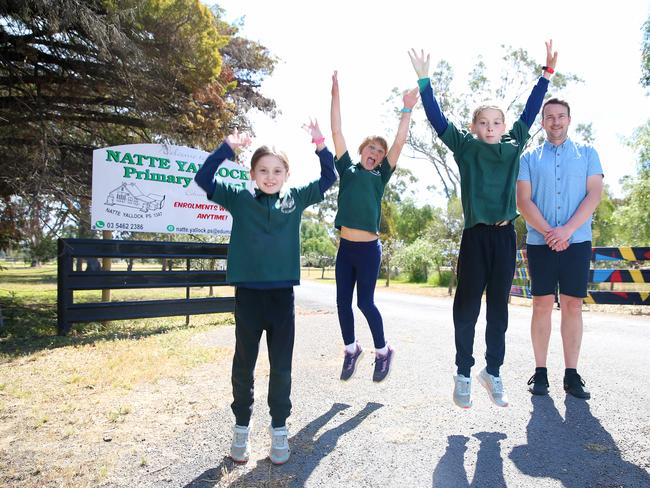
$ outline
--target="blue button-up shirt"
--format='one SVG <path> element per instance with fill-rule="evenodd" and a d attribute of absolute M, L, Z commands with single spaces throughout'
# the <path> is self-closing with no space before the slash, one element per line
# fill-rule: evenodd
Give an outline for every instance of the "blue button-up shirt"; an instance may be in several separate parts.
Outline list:
<path fill-rule="evenodd" d="M 531 182 L 531 199 L 548 223 L 553 227 L 564 225 L 573 215 L 587 194 L 587 178 L 592 175 L 603 174 L 603 172 L 598 154 L 592 146 L 576 143 L 567 138 L 561 145 L 555 146 L 547 141 L 521 156 L 518 180 Z M 569 240 L 570 244 L 592 240 L 591 217 L 576 230 Z M 544 236 L 527 223 L 527 244 L 545 245 Z"/>

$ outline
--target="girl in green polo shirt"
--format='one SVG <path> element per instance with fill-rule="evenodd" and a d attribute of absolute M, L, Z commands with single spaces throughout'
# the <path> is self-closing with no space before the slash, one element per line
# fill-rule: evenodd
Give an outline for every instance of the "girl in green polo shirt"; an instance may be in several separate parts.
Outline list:
<path fill-rule="evenodd" d="M 395 140 L 389 150 L 386 140 L 381 136 L 368 136 L 359 147 L 360 162 L 356 163 L 351 160 L 342 131 L 338 80 L 336 70 L 332 77 L 331 122 L 332 135 L 336 153 L 335 165 L 340 179 L 337 214 L 335 220 L 335 227 L 340 230 L 340 242 L 336 260 L 337 310 L 345 348 L 343 365 L 340 377 L 344 381 L 352 378 L 363 350 L 355 339 L 352 299 L 355 284 L 357 288 L 357 304 L 368 321 L 376 350 L 373 380 L 377 382 L 382 381 L 389 373 L 394 351 L 385 340 L 382 317 L 374 302 L 374 293 L 381 260 L 381 244 L 378 238 L 381 212 L 381 202 L 385 187 L 393 172 L 408 134 L 411 112 L 418 100 L 418 88 L 405 92 L 403 98 L 404 103 Z"/>
<path fill-rule="evenodd" d="M 215 181 L 215 175 L 220 164 L 226 159 L 234 160 L 234 149 L 248 146 L 251 141 L 248 135 L 235 133 L 228 136 L 223 144 L 207 158 L 195 177 L 197 184 L 206 191 L 208 198 L 221 205 L 231 213 L 233 220 L 228 256 L 227 279 L 235 288 L 235 330 L 236 342 L 232 368 L 233 402 L 231 406 L 236 420 L 230 455 L 235 462 L 244 463 L 248 461 L 250 451 L 248 439 L 253 403 L 254 372 L 262 332 L 266 331 L 270 367 L 268 401 L 271 417 L 271 447 L 269 457 L 274 464 L 284 464 L 289 458 L 288 434 L 285 422 L 291 411 L 290 399 L 292 355 L 294 340 L 294 299 L 293 286 L 299 284 L 300 222 L 303 210 L 308 206 L 321 201 L 325 192 L 335 182 L 332 153 L 326 148 L 319 126 L 315 121 L 305 125 L 315 144 L 321 167 L 320 179 L 300 188 L 284 188 L 290 172 L 288 162 L 284 154 L 266 146 L 259 147 L 252 156 L 250 173 L 257 186 L 254 194 L 243 188 Z"/>

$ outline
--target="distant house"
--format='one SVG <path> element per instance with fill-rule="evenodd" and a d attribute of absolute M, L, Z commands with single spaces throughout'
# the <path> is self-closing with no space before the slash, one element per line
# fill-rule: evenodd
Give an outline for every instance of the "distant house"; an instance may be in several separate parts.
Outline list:
<path fill-rule="evenodd" d="M 109 192 L 105 203 L 108 205 L 117 205 L 136 208 L 143 212 L 147 212 L 153 210 L 161 209 L 164 204 L 165 196 L 154 194 L 144 195 L 135 183 L 123 183 L 117 188 Z"/>

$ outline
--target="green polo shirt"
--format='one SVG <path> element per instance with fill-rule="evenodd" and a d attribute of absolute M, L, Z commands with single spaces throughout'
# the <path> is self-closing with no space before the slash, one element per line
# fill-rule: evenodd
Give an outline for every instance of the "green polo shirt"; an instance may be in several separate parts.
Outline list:
<path fill-rule="evenodd" d="M 288 189 L 279 194 L 268 195 L 258 190 L 254 196 L 248 190 L 217 182 L 216 187 L 211 199 L 228 210 L 233 218 L 227 265 L 227 280 L 232 284 L 268 282 L 292 282 L 298 285 L 300 277 L 300 227 L 302 211 L 309 205 L 320 202 L 323 198 L 319 188 L 319 181 L 315 181 L 306 186 Z"/>
<path fill-rule="evenodd" d="M 502 137 L 501 142 L 497 144 L 489 144 L 481 141 L 467 131 L 460 131 L 451 122 L 440 138 L 452 152 L 459 168 L 461 187 L 461 198 L 465 221 L 463 226 L 467 229 L 480 223 L 493 224 L 505 220 L 514 220 L 518 215 L 516 208 L 516 180 L 519 170 L 519 160 L 529 135 L 529 127 L 520 119 L 515 122 L 511 131 Z"/>
<path fill-rule="evenodd" d="M 350 228 L 357 229 L 378 233 L 381 219 L 381 202 L 385 187 L 393 172 L 387 158 L 383 159 L 381 163 L 376 169 L 368 171 L 359 163 L 353 163 L 347 150 L 339 159 L 335 158 L 335 166 L 340 177 L 338 199 L 338 208 L 335 220 L 335 225 L 338 230 L 343 226 Z"/>

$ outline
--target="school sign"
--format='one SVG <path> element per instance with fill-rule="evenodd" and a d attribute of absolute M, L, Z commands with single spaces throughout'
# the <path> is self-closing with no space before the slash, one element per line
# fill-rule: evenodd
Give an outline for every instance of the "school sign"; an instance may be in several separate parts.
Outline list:
<path fill-rule="evenodd" d="M 157 144 L 136 144 L 102 148 L 93 151 L 93 169 L 91 214 L 93 230 L 194 234 L 229 235 L 232 225 L 232 217 L 222 206 L 208 200 L 205 193 L 194 181 L 194 177 L 209 153 L 189 147 Z M 253 191 L 248 169 L 231 161 L 224 161 L 217 172 L 215 179 Z"/>

